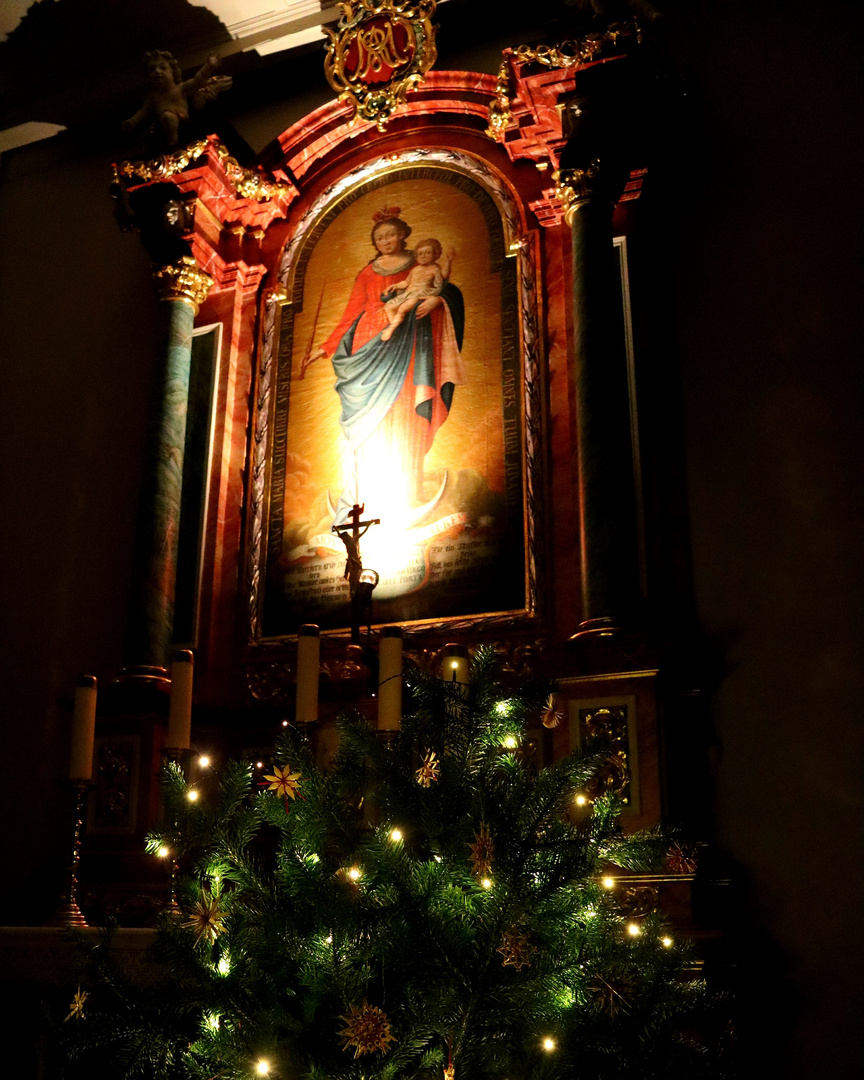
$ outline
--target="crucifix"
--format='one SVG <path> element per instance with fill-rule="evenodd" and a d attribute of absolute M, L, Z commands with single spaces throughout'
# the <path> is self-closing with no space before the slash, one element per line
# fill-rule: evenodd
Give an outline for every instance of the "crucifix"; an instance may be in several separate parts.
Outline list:
<path fill-rule="evenodd" d="M 368 570 L 364 571 L 360 553 L 360 539 L 372 525 L 380 524 L 380 519 L 359 520 L 365 509 L 365 505 L 354 504 L 346 522 L 340 526 L 333 525 L 331 530 L 339 536 L 346 548 L 347 556 L 344 577 L 348 579 L 352 608 L 351 639 L 353 644 L 360 644 L 360 624 L 364 608 L 371 604 L 371 595 L 378 581 L 378 574 L 374 571 Z"/>

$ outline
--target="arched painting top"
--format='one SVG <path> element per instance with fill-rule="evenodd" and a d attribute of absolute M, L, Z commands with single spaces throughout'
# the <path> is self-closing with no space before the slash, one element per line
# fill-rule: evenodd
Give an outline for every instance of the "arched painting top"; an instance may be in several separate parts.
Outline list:
<path fill-rule="evenodd" d="M 524 219 L 515 195 L 503 177 L 484 160 L 472 154 L 447 148 L 420 148 L 384 156 L 363 164 L 348 172 L 324 190 L 303 212 L 284 248 L 278 272 L 278 282 L 283 296 L 292 297 L 298 255 L 310 234 L 330 209 L 338 205 L 345 205 L 352 195 L 359 194 L 383 175 L 414 167 L 421 167 L 461 173 L 475 181 L 492 199 L 501 219 L 506 250 L 512 253 L 516 251 L 525 228 Z"/>

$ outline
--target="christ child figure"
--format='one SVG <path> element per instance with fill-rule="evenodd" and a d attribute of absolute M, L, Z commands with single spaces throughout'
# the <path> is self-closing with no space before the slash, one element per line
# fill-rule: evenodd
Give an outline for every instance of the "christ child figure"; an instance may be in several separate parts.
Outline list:
<path fill-rule="evenodd" d="M 382 341 L 388 341 L 394 332 L 417 303 L 428 297 L 439 295 L 450 275 L 452 262 L 458 253 L 452 246 L 442 258 L 442 244 L 436 239 L 430 238 L 419 242 L 414 251 L 416 263 L 405 280 L 392 286 L 390 298 L 385 302 L 385 310 L 390 324 L 381 334 Z"/>
<path fill-rule="evenodd" d="M 219 65 L 219 59 L 213 54 L 193 77 L 183 81 L 178 63 L 170 52 L 155 50 L 146 54 L 150 90 L 139 110 L 122 125 L 124 131 L 130 131 L 147 121 L 154 121 L 161 131 L 168 148 L 178 145 L 181 125 L 189 120 L 189 102 L 198 107 L 224 90 L 230 88 L 231 78 L 213 78 L 213 73 Z"/>

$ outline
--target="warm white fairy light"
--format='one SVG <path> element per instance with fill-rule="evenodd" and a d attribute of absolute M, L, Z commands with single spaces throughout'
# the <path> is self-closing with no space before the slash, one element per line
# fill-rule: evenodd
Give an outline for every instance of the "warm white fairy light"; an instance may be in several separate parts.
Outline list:
<path fill-rule="evenodd" d="M 256 1062 L 256 1072 L 261 1076 L 266 1076 L 270 1070 L 270 1065 L 268 1061 L 262 1058 Z"/>
<path fill-rule="evenodd" d="M 575 803 L 579 806 L 583 806 L 587 804 L 588 800 L 585 795 L 580 793 L 575 796 Z"/>
<path fill-rule="evenodd" d="M 603 887 L 609 890 L 613 889 L 615 886 L 615 881 L 614 877 L 606 875 L 601 879 L 601 883 Z"/>
<path fill-rule="evenodd" d="M 634 922 L 632 922 L 627 925 L 627 933 L 632 937 L 638 937 L 641 933 L 641 928 L 639 924 Z"/>
<path fill-rule="evenodd" d="M 515 736 L 511 734 L 506 736 L 503 741 L 503 746 L 508 749 L 514 749 L 518 746 L 517 740 Z"/>
<path fill-rule="evenodd" d="M 195 789 L 190 789 L 186 795 L 188 801 L 192 802 L 196 802 L 199 798 L 199 792 Z"/>
<path fill-rule="evenodd" d="M 254 766 L 258 769 L 263 769 L 264 765 L 262 761 L 257 761 Z"/>
<path fill-rule="evenodd" d="M 205 1017 L 205 1021 L 206 1025 L 211 1031 L 216 1032 L 219 1030 L 220 1024 L 220 1018 L 218 1014 L 214 1013 L 208 1013 Z"/>
<path fill-rule="evenodd" d="M 231 966 L 229 957 L 226 955 L 221 956 L 217 964 L 217 970 L 220 975 L 226 975 L 230 972 Z"/>
<path fill-rule="evenodd" d="M 403 839 L 403 835 L 400 829 L 397 827 L 390 830 L 390 839 L 395 842 L 399 842 Z"/>
<path fill-rule="evenodd" d="M 487 890 L 492 888 L 493 883 L 491 879 L 487 877 L 482 878 L 480 883 L 483 888 Z"/>
<path fill-rule="evenodd" d="M 201 768 L 205 768 L 209 767 L 211 763 L 211 758 L 205 754 L 198 757 L 198 764 Z"/>
<path fill-rule="evenodd" d="M 328 935 L 325 939 L 325 944 L 330 945 L 333 943 L 333 938 L 332 934 Z"/>
<path fill-rule="evenodd" d="M 660 938 L 661 944 L 666 948 L 670 948 L 673 944 L 673 939 L 668 935 Z"/>
<path fill-rule="evenodd" d="M 542 1044 L 544 1051 L 549 1052 L 553 1052 L 556 1048 L 556 1041 L 548 1036 L 543 1039 Z"/>
<path fill-rule="evenodd" d="M 499 715 L 506 715 L 509 710 L 509 702 L 503 700 L 498 702 L 497 701 L 495 708 Z"/>
<path fill-rule="evenodd" d="M 356 866 L 353 866 L 348 869 L 347 874 L 349 878 L 353 881 L 359 880 L 362 875 L 362 872 L 360 868 Z"/>
<path fill-rule="evenodd" d="M 171 850 L 168 846 L 163 844 L 156 850 L 156 855 L 160 858 L 166 858 L 171 855 Z"/>
<path fill-rule="evenodd" d="M 281 723 L 282 727 L 286 727 L 289 725 L 289 721 L 287 719 L 283 719 Z"/>

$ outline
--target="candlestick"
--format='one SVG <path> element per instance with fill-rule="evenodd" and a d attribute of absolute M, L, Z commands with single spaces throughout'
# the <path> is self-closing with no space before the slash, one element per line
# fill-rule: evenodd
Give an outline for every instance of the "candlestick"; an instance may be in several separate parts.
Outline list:
<path fill-rule="evenodd" d="M 403 632 L 401 627 L 391 626 L 382 628 L 379 653 L 378 722 L 378 731 L 398 731 L 401 725 L 402 691 L 402 674 Z"/>
<path fill-rule="evenodd" d="M 93 676 L 84 675 L 79 678 L 74 694 L 74 708 L 73 712 L 69 777 L 73 781 L 89 781 L 92 777 L 97 687 L 97 679 Z"/>
<path fill-rule="evenodd" d="M 191 650 L 181 650 L 176 653 L 171 665 L 171 682 L 168 725 L 167 746 L 172 749 L 188 749 L 190 745 L 192 699 L 194 668 L 194 658 Z"/>
<path fill-rule="evenodd" d="M 304 624 L 299 628 L 298 639 L 297 682 L 295 716 L 296 723 L 302 724 L 318 721 L 318 701 L 320 658 L 320 628 L 314 624 Z"/>

